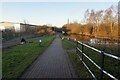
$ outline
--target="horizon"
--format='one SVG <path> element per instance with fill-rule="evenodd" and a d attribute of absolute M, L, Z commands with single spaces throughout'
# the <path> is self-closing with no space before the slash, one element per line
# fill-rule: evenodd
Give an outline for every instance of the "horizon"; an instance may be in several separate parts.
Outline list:
<path fill-rule="evenodd" d="M 96 11 L 99 10 L 104 10 L 110 7 L 112 5 L 117 3 L 113 2 L 88 2 L 90 3 L 84 2 L 9 2 L 11 3 L 7 2 L 3 2 L 2 5 L 2 20 L 0 20 L 0 22 L 14 22 L 23 23 L 25 19 L 29 24 L 42 25 L 50 25 L 58 27 L 62 27 L 63 25 L 67 23 L 68 19 L 69 19 L 70 22 L 74 22 L 75 21 L 79 23 L 81 23 L 83 19 L 85 11 L 88 9 L 90 10 L 93 9 Z"/>

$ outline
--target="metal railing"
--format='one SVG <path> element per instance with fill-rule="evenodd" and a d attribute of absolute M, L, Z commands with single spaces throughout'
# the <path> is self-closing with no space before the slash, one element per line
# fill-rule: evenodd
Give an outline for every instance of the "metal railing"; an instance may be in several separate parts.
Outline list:
<path fill-rule="evenodd" d="M 84 42 L 76 41 L 67 37 L 63 37 L 69 41 L 72 41 L 73 44 L 74 42 L 75 46 L 77 42 L 76 52 L 78 57 L 79 57 L 80 61 L 82 61 L 83 64 L 87 69 L 94 79 L 97 80 L 97 77 L 95 75 L 90 69 L 83 59 L 83 57 L 87 58 L 91 63 L 101 71 L 100 78 L 100 80 L 104 79 L 103 78 L 103 74 L 105 74 L 110 78 L 116 80 L 118 80 L 118 78 L 117 78 L 113 75 L 108 72 L 109 71 L 104 70 L 104 66 L 105 60 L 104 62 L 105 56 L 107 56 L 111 58 L 119 61 L 120 63 L 120 57 L 107 53 L 103 51 L 97 49 L 88 45 L 83 43 Z M 93 60 L 87 55 L 85 54 L 84 47 L 86 47 L 98 53 L 99 54 L 101 54 L 101 66 L 100 66 Z M 82 47 L 82 49 L 79 48 L 79 45 L 83 46 Z M 82 56 L 80 56 L 78 52 L 82 53 Z"/>
<path fill-rule="evenodd" d="M 100 79 L 103 79 L 103 74 L 105 74 L 109 77 L 115 80 L 118 80 L 115 76 L 109 73 L 105 70 L 104 69 L 104 57 L 107 56 L 116 60 L 120 61 L 120 57 L 118 57 L 114 55 L 106 53 L 103 51 L 101 51 L 95 48 L 83 43 L 79 41 L 77 41 L 77 48 L 76 46 L 77 54 L 78 52 L 82 53 L 81 57 L 79 54 L 78 56 L 78 54 L 77 55 L 87 69 L 95 80 L 97 80 L 96 76 L 94 74 L 87 65 L 83 59 L 84 56 L 87 60 L 88 60 L 101 71 Z M 102 55 L 101 58 L 102 63 L 101 66 L 100 66 L 87 55 L 85 54 L 84 47 L 86 47 Z M 83 46 L 82 47 L 82 49 L 79 48 L 79 45 Z"/>

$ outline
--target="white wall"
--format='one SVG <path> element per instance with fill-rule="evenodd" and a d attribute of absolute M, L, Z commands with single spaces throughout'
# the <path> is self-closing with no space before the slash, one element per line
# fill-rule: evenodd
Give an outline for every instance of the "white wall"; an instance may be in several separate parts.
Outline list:
<path fill-rule="evenodd" d="M 5 27 L 4 26 L 0 26 L 0 30 L 5 30 Z"/>
<path fill-rule="evenodd" d="M 15 32 L 20 32 L 20 24 L 14 24 Z"/>

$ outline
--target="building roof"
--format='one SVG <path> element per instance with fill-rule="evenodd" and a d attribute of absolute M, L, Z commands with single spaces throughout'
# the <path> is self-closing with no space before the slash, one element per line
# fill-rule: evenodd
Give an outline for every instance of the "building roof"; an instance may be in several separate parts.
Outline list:
<path fill-rule="evenodd" d="M 14 24 L 18 24 L 19 23 L 11 22 L 0 22 L 0 26 L 14 26 Z"/>
<path fill-rule="evenodd" d="M 11 22 L 0 22 L 0 26 L 14 26 L 14 24 L 18 24 L 25 25 L 36 26 L 38 25 L 28 24 L 23 23 Z"/>

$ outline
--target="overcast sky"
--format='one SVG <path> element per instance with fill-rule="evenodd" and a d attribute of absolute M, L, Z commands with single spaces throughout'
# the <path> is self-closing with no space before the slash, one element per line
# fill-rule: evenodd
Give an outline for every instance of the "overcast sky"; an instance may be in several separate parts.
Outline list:
<path fill-rule="evenodd" d="M 2 18 L 0 18 L 0 21 L 18 22 L 24 22 L 22 21 L 27 20 L 29 23 L 34 24 L 40 25 L 47 24 L 51 24 L 51 25 L 60 27 L 65 24 L 67 23 L 68 17 L 71 22 L 76 21 L 80 22 L 81 21 L 82 21 L 84 14 L 84 12 L 88 9 L 100 10 L 100 9 L 104 10 L 111 6 L 113 4 L 115 4 L 115 2 L 6 2 L 2 3 Z"/>

